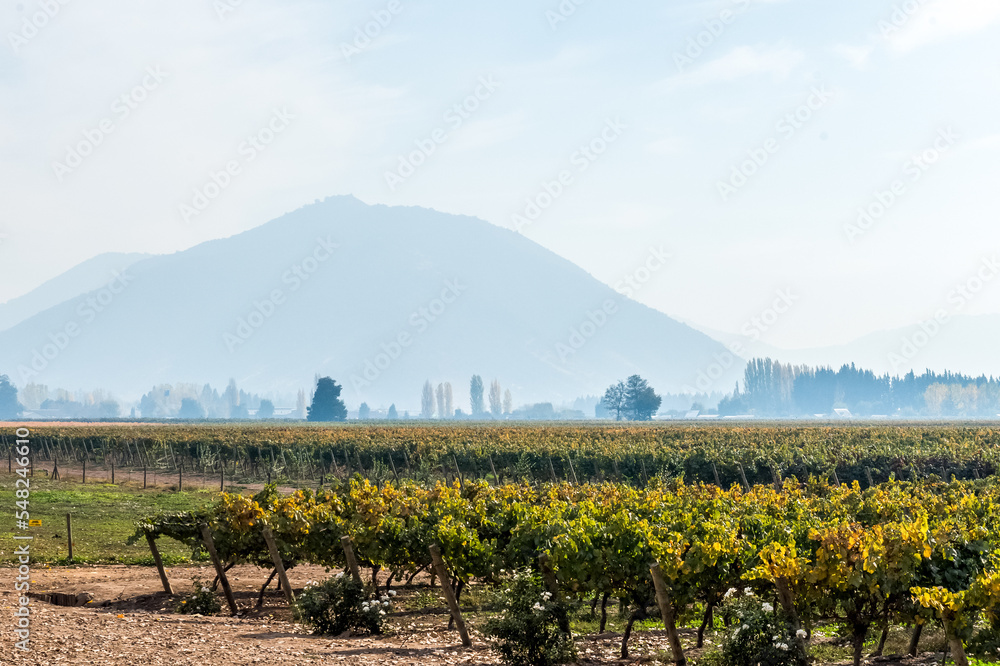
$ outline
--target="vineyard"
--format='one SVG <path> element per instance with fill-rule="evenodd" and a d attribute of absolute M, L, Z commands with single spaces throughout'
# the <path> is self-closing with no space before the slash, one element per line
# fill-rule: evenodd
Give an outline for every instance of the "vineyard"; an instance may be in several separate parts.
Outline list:
<path fill-rule="evenodd" d="M 281 479 L 293 485 L 306 485 L 332 478 L 346 479 L 357 473 L 378 483 L 409 478 L 425 482 L 487 478 L 494 482 L 599 482 L 610 480 L 641 486 L 656 476 L 720 485 L 772 483 L 786 477 L 806 478 L 816 476 L 842 482 L 880 483 L 892 479 L 915 480 L 927 477 L 973 479 L 994 474 L 1000 467 L 1000 427 L 990 426 L 819 426 L 763 425 L 737 428 L 724 425 L 545 425 L 414 425 L 264 426 L 248 425 L 37 427 L 34 460 L 110 469 L 114 467 L 172 473 L 220 474 L 233 483 L 258 483 Z M 0 436 L 0 445 L 10 451 L 14 437 Z"/>
<path fill-rule="evenodd" d="M 857 664 L 874 636 L 881 654 L 890 629 L 908 628 L 911 654 L 917 654 L 926 626 L 942 628 L 953 660 L 964 665 L 966 651 L 995 653 L 1000 644 L 1000 485 L 994 475 L 1000 462 L 1000 430 L 989 426 L 757 426 L 651 424 L 639 426 L 369 426 L 215 426 L 45 427 L 34 430 L 34 465 L 46 470 L 59 464 L 223 475 L 223 485 L 258 483 L 262 490 L 224 493 L 203 509 L 139 517 L 131 543 L 154 545 L 162 539 L 178 540 L 202 559 L 208 548 L 224 586 L 226 569 L 245 564 L 271 572 L 260 591 L 298 565 L 320 565 L 363 579 L 376 596 L 431 574 L 454 595 L 453 619 L 461 625 L 459 606 L 467 589 L 503 589 L 512 571 L 532 570 L 547 581 L 552 597 L 578 618 L 589 611 L 603 633 L 610 611 L 622 613 L 621 657 L 628 655 L 635 624 L 657 618 L 666 629 L 674 663 L 685 664 L 681 627 L 697 628 L 687 647 L 702 647 L 708 636 L 740 630 L 732 599 L 755 598 L 789 618 L 793 631 L 774 642 L 807 661 L 816 632 L 832 624 L 842 627 Z"/>
<path fill-rule="evenodd" d="M 995 555 L 1000 554 L 1000 486 L 993 482 L 890 482 L 862 490 L 859 484 L 834 486 L 813 479 L 804 484 L 789 479 L 779 488 L 761 484 L 750 489 L 654 482 L 643 489 L 613 483 L 491 486 L 483 482 L 425 487 L 409 482 L 378 486 L 359 478 L 316 492 L 304 490 L 280 497 L 271 486 L 253 497 L 225 493 L 214 507 L 198 513 L 163 515 L 140 522 L 134 539 L 171 537 L 199 549 L 199 525 L 209 525 L 220 561 L 271 567 L 272 557 L 261 531 L 266 526 L 272 531 L 284 568 L 306 563 L 345 568 L 353 555 L 370 573 L 377 592 L 379 569 L 391 572 L 383 587 L 406 581 L 432 564 L 431 546 L 439 546 L 458 597 L 468 583 L 502 584 L 508 571 L 539 566 L 539 555 L 554 574 L 558 595 L 602 609 L 602 628 L 609 599 L 615 599 L 630 615 L 621 648 L 626 657 L 633 621 L 662 612 L 678 664 L 685 662 L 676 631 L 677 621 L 696 612 L 703 616 L 698 647 L 717 607 L 737 589 L 772 601 L 801 623 L 797 649 L 806 654 L 808 638 L 816 622 L 838 620 L 850 627 L 856 664 L 869 633 L 901 624 L 914 626 L 912 649 L 915 653 L 924 623 L 942 622 L 956 663 L 962 663 L 965 642 L 1000 639 L 1000 572 Z M 650 564 L 658 563 L 666 600 L 656 598 Z M 353 547 L 351 556 L 341 546 L 346 536 Z"/>

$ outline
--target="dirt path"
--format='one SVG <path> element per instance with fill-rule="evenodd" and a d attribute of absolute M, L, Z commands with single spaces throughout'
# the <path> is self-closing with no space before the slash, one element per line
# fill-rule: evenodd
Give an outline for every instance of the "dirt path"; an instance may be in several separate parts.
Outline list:
<path fill-rule="evenodd" d="M 91 593 L 95 599 L 82 608 L 56 606 L 32 599 L 31 653 L 15 651 L 13 569 L 0 568 L 0 664 L 50 665 L 55 664 L 98 664 L 114 666 L 200 664 L 301 664 L 326 663 L 388 666 L 446 664 L 498 664 L 475 629 L 476 618 L 470 620 L 475 647 L 463 650 L 456 632 L 447 632 L 447 617 L 442 608 L 412 609 L 418 594 L 428 594 L 429 589 L 400 591 L 398 611 L 390 616 L 389 633 L 383 637 L 330 638 L 311 635 L 306 627 L 294 622 L 281 593 L 270 587 L 262 610 L 254 610 L 257 593 L 269 572 L 250 566 L 237 566 L 228 574 L 243 616 L 200 617 L 173 613 L 178 597 L 170 598 L 162 591 L 155 568 L 116 565 L 40 568 L 33 571 L 32 592 Z M 658 632 L 642 632 L 633 637 L 632 649 L 637 658 L 624 662 L 617 660 L 621 635 L 609 634 L 578 639 L 583 664 L 638 663 L 667 652 L 666 638 Z M 215 575 L 210 565 L 191 565 L 167 569 L 175 594 L 190 593 L 195 576 L 208 583 Z M 323 567 L 302 565 L 288 572 L 294 589 L 299 589 L 308 581 L 329 576 Z"/>

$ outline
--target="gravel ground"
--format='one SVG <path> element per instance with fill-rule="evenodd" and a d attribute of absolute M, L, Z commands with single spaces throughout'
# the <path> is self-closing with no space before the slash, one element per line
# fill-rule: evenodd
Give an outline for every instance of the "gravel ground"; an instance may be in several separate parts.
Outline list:
<path fill-rule="evenodd" d="M 180 615 L 171 611 L 178 600 L 163 593 L 154 567 L 112 566 L 43 567 L 33 571 L 32 593 L 57 592 L 74 595 L 87 591 L 95 598 L 84 607 L 61 607 L 33 598 L 30 649 L 26 654 L 15 649 L 13 569 L 0 569 L 0 578 L 8 581 L 0 595 L 0 664 L 106 664 L 115 666 L 201 664 L 298 664 L 329 663 L 390 666 L 444 664 L 497 664 L 480 635 L 472 630 L 474 648 L 462 649 L 457 633 L 447 631 L 447 617 L 440 609 L 391 615 L 388 636 L 335 638 L 311 635 L 306 627 L 294 622 L 280 592 L 270 587 L 262 610 L 254 610 L 257 593 L 268 572 L 249 566 L 234 567 L 228 574 L 243 617 Z M 577 639 L 583 664 L 650 663 L 653 656 L 667 654 L 666 637 L 659 632 L 636 633 L 630 643 L 634 658 L 624 662 L 617 659 L 621 636 L 611 633 Z M 175 593 L 189 593 L 195 576 L 209 582 L 215 572 L 208 566 L 194 565 L 167 569 Z M 306 581 L 327 576 L 322 567 L 300 566 L 288 572 L 294 588 L 299 589 Z"/>

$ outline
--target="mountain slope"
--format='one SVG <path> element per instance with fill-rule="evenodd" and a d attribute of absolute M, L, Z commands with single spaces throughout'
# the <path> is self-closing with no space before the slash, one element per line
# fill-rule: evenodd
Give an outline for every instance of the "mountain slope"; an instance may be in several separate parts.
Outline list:
<path fill-rule="evenodd" d="M 473 218 L 448 215 L 425 209 L 369 206 L 351 197 L 336 197 L 306 207 L 232 238 L 207 242 L 180 253 L 149 258 L 131 265 L 128 283 L 50 308 L 0 334 L 0 372 L 7 372 L 20 386 L 31 380 L 64 387 L 105 387 L 134 397 L 155 383 L 185 381 L 223 384 L 230 377 L 251 390 L 292 391 L 309 386 L 316 373 L 332 376 L 344 385 L 348 404 L 396 405 L 400 409 L 417 409 L 424 380 L 453 382 L 456 406 L 467 408 L 468 380 L 476 372 L 488 383 L 495 377 L 513 393 L 516 404 L 539 400 L 559 401 L 602 392 L 612 381 L 640 372 L 661 392 L 689 386 L 726 351 L 710 338 L 655 311 L 621 296 L 579 268 L 520 235 Z M 735 362 L 720 387 L 742 373 L 742 361 Z"/>
<path fill-rule="evenodd" d="M 0 304 L 0 331 L 7 330 L 40 312 L 93 290 L 99 289 L 115 279 L 115 274 L 123 271 L 136 262 L 151 256 L 144 254 L 105 253 L 89 259 L 41 285 L 28 293 Z"/>

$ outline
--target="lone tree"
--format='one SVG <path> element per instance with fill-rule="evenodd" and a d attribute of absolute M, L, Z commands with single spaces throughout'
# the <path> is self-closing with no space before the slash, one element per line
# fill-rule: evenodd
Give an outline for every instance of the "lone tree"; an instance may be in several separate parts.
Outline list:
<path fill-rule="evenodd" d="M 606 411 L 615 415 L 615 420 L 621 421 L 625 406 L 625 392 L 626 390 L 624 382 L 619 381 L 617 384 L 614 384 L 607 389 L 602 399 L 601 403 Z"/>
<path fill-rule="evenodd" d="M 630 420 L 645 421 L 651 420 L 652 416 L 660 407 L 662 400 L 648 384 L 649 383 L 638 375 L 632 375 L 625 382 L 620 381 L 607 389 L 601 401 L 601 406 L 609 413 L 615 415 L 616 420 L 626 419 Z"/>
<path fill-rule="evenodd" d="M 397 410 L 394 403 L 389 406 L 387 415 L 387 419 L 392 420 L 398 420 L 398 415 Z"/>
<path fill-rule="evenodd" d="M 22 406 L 17 399 L 17 389 L 10 381 L 7 375 L 0 375 L 0 418 L 5 419 L 13 419 L 19 417 L 22 412 Z"/>
<path fill-rule="evenodd" d="M 484 394 L 484 385 L 482 379 L 479 375 L 473 375 L 470 384 L 470 392 L 471 412 L 476 417 L 482 416 L 485 411 L 483 398 Z"/>
<path fill-rule="evenodd" d="M 318 379 L 312 402 L 307 411 L 307 420 L 312 422 L 341 421 L 346 420 L 347 412 L 345 404 L 340 397 L 342 389 L 331 377 L 323 377 Z"/>
<path fill-rule="evenodd" d="M 662 400 L 648 384 L 649 383 L 638 375 L 632 375 L 625 381 L 624 396 L 624 412 L 631 420 L 642 421 L 649 421 L 659 408 Z"/>
<path fill-rule="evenodd" d="M 370 407 L 364 401 L 359 408 L 358 416 L 359 420 L 368 420 L 370 417 Z"/>

